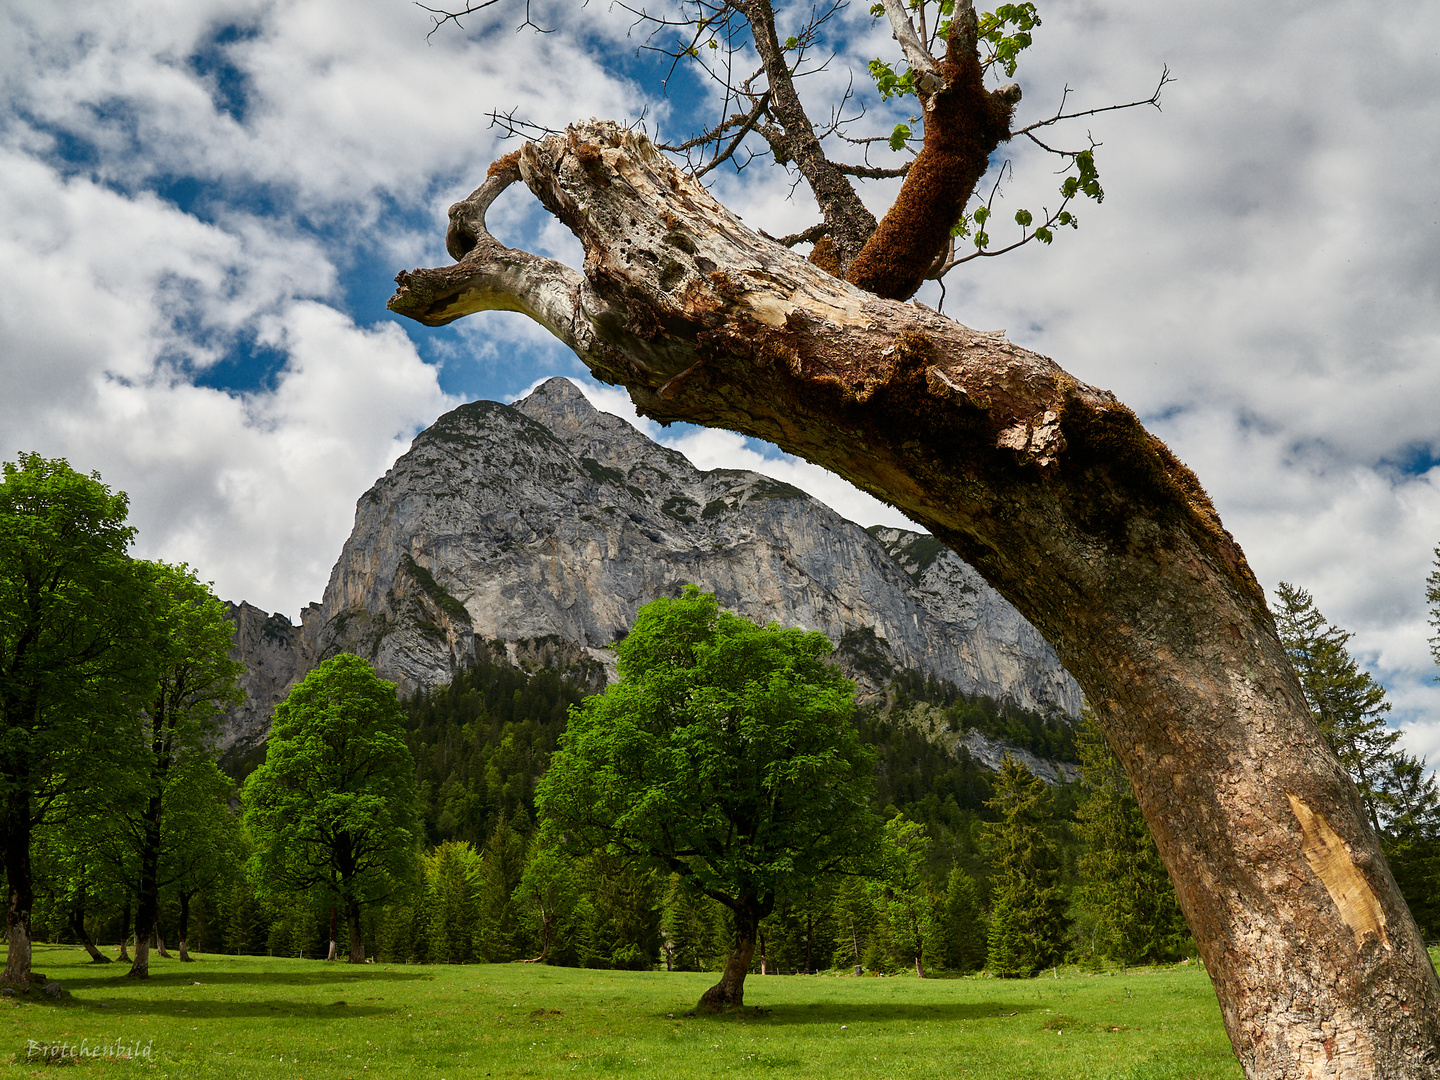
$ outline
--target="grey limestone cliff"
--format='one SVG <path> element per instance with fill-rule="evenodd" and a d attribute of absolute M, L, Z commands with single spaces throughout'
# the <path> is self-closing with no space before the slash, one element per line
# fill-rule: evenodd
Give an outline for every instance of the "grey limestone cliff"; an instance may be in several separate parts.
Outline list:
<path fill-rule="evenodd" d="M 1026 708 L 1078 713 L 1082 695 L 1041 636 L 967 565 L 929 537 L 896 529 L 864 530 L 797 489 L 754 473 L 728 470 L 701 471 L 615 416 L 597 411 L 567 379 L 552 379 L 514 406 L 479 400 L 442 416 L 358 502 L 354 529 L 335 565 L 316 619 L 315 654 L 357 651 L 406 692 L 447 682 L 482 646 L 551 656 L 568 665 L 613 665 L 611 646 L 627 632 L 640 605 L 694 582 L 748 618 L 819 630 L 840 644 L 842 664 L 873 690 L 895 669 L 916 668 L 969 692 L 1012 701 Z"/>
<path fill-rule="evenodd" d="M 243 601 L 239 604 L 226 603 L 227 617 L 236 629 L 230 657 L 246 667 L 240 681 L 246 696 L 241 704 L 224 714 L 218 734 L 217 749 L 227 757 L 241 756 L 262 743 L 268 731 L 273 707 L 315 665 L 319 606 L 312 603 L 302 612 L 300 625 L 294 624 L 283 614 L 270 614 Z"/>

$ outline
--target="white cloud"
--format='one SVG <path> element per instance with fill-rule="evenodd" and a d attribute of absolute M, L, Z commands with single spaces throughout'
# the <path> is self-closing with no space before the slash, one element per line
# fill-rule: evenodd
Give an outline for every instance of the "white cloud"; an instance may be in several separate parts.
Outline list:
<path fill-rule="evenodd" d="M 0 451 L 63 454 L 131 492 L 147 552 L 188 559 L 230 596 L 291 612 L 319 594 L 357 498 L 403 447 L 411 431 L 451 404 L 407 337 L 393 326 L 365 327 L 345 312 L 363 267 L 441 263 L 445 211 L 504 149 L 486 115 L 496 108 L 556 126 L 584 116 L 636 117 L 644 107 L 673 136 L 695 117 L 615 71 L 638 64 L 626 20 L 605 7 L 536 0 L 534 12 L 556 34 L 513 33 L 520 14 L 502 4 L 427 41 L 428 17 L 415 5 L 309 0 L 120 0 L 102 7 L 15 0 L 0 12 Z M 1435 746 L 1440 697 L 1432 683 L 1422 587 L 1440 531 L 1440 476 L 1396 467 L 1440 452 L 1433 407 L 1440 394 L 1440 64 L 1440 7 L 1409 4 L 1355 14 L 1336 0 L 1266 9 L 1259 33 L 1253 7 L 1237 3 L 1047 0 L 1035 45 L 1021 64 L 1022 120 L 1053 110 L 1068 82 L 1074 108 L 1144 97 L 1167 61 L 1176 77 L 1159 114 L 1147 109 L 1083 120 L 1059 142 L 1079 146 L 1092 128 L 1107 198 L 1050 247 L 968 264 L 949 281 L 946 311 L 972 326 L 997 328 L 1130 402 L 1197 472 L 1268 587 L 1283 579 L 1307 587 L 1389 687 L 1414 745 Z M 521 318 L 493 314 L 420 339 L 445 380 L 499 397 L 544 374 L 579 375 L 577 364 Z M 725 433 L 653 429 L 702 467 L 750 467 L 805 488 L 865 524 L 899 516 L 818 470 Z M 813 200 L 778 169 L 715 176 L 716 193 L 752 224 L 779 234 L 816 221 Z M 577 264 L 579 246 L 517 186 L 491 210 L 497 236 Z M 803 90 L 814 106 L 893 44 L 854 4 L 841 55 Z M 241 396 L 194 385 L 197 372 L 229 373 L 237 341 L 273 349 L 278 366 L 270 381 Z M 1008 207 L 1054 204 L 1057 178 L 1045 156 L 1017 141 Z M 594 401 L 633 420 L 627 399 L 583 383 Z M 881 132 L 905 112 L 893 104 L 866 117 Z M 864 197 L 881 210 L 891 189 L 875 184 Z"/>

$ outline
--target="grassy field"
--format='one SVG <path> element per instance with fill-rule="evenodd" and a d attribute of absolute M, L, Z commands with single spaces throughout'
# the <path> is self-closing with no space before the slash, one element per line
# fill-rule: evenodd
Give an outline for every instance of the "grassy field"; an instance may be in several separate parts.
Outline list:
<path fill-rule="evenodd" d="M 1155 1080 L 1239 1077 L 1210 985 L 1197 965 L 1100 975 L 1070 972 L 1028 980 L 752 976 L 747 982 L 747 1013 L 716 1020 L 684 1016 L 714 977 L 701 974 L 604 972 L 516 965 L 354 967 L 313 961 L 205 955 L 190 965 L 153 957 L 149 983 L 128 983 L 122 965 L 91 966 L 78 948 L 37 946 L 33 965 L 68 991 L 60 1003 L 0 999 L 0 1059 L 10 1075 L 54 1076 L 54 1068 L 26 1058 L 30 1042 L 68 1045 L 91 1052 L 74 1067 L 94 1075 L 217 1078 L 264 1076 L 297 1080 L 421 1078 L 625 1076 L 671 1080 L 717 1076 L 827 1078 L 975 1077 Z M 139 1053 L 125 1061 L 104 1052 L 138 1047 Z"/>

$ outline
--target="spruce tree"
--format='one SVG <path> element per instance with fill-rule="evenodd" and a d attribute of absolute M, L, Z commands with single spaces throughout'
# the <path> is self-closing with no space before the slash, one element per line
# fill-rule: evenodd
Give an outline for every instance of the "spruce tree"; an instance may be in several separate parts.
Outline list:
<path fill-rule="evenodd" d="M 1081 903 L 1090 909 L 1095 925 L 1094 948 L 1097 956 L 1106 956 L 1126 965 L 1169 959 L 1188 949 L 1189 935 L 1175 892 L 1121 764 L 1106 740 L 1092 714 L 1086 711 L 1077 738 L 1084 795 L 1076 813 L 1084 849 L 1079 861 Z"/>
<path fill-rule="evenodd" d="M 1390 709 L 1383 687 L 1358 665 L 1345 647 L 1352 634 L 1329 623 L 1314 605 L 1312 596 L 1305 590 L 1284 582 L 1278 586 L 1275 614 L 1280 637 L 1289 654 L 1309 706 L 1320 730 L 1358 787 L 1374 828 L 1380 832 L 1393 804 L 1386 777 L 1394 762 L 1400 730 L 1388 728 L 1387 715 Z"/>
<path fill-rule="evenodd" d="M 1384 689 L 1350 657 L 1346 645 L 1352 634 L 1328 623 L 1307 591 L 1282 582 L 1277 590 L 1276 621 L 1318 725 L 1357 786 L 1402 893 L 1424 932 L 1432 934 L 1440 929 L 1440 794 L 1425 762 L 1397 748 L 1401 732 L 1386 725 L 1389 708 Z M 1440 571 L 1430 575 L 1427 596 L 1432 606 L 1432 625 L 1440 626 Z M 1430 639 L 1440 658 L 1440 638 Z"/>
<path fill-rule="evenodd" d="M 986 961 L 986 932 L 982 919 L 978 891 L 974 880 L 958 866 L 949 872 L 946 891 L 939 920 L 939 950 L 941 962 L 949 971 L 970 972 L 984 968 Z"/>
<path fill-rule="evenodd" d="M 486 962 L 497 963 L 521 959 L 528 946 L 520 919 L 520 910 L 512 897 L 523 875 L 526 847 L 525 837 L 511 827 L 507 817 L 502 814 L 483 848 L 477 891 L 479 918 L 474 930 L 476 951 Z"/>
<path fill-rule="evenodd" d="M 1064 955 L 1068 933 L 1065 899 L 1060 890 L 1060 857 L 1051 833 L 1054 817 L 1051 797 L 1044 784 L 1016 759 L 1006 755 L 995 783 L 995 796 L 986 804 L 999 818 L 985 827 L 990 844 L 993 879 L 993 900 L 988 939 L 989 969 L 1001 977 L 1031 977 L 1041 968 L 1056 963 Z"/>

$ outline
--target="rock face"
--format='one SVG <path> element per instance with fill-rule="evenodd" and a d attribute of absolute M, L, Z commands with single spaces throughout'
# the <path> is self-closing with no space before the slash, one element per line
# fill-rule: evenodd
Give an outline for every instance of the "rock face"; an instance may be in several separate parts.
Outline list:
<path fill-rule="evenodd" d="M 320 605 L 310 604 L 301 614 L 301 624 L 297 626 L 282 614 L 270 614 L 243 601 L 239 605 L 227 603 L 227 617 L 235 626 L 235 642 L 229 656 L 246 666 L 240 682 L 247 695 L 242 704 L 228 712 L 222 720 L 217 740 L 217 749 L 227 757 L 243 755 L 263 742 L 268 732 L 273 708 L 316 663 L 316 639 Z"/>
<path fill-rule="evenodd" d="M 1037 632 L 966 564 L 930 537 L 897 529 L 864 530 L 797 489 L 754 473 L 728 470 L 698 471 L 680 454 L 659 446 L 618 417 L 596 411 L 570 382 L 553 378 L 513 407 L 480 400 L 441 416 L 358 502 L 355 525 L 329 580 L 319 611 L 294 629 L 318 659 L 346 650 L 366 657 L 405 693 L 446 682 L 472 659 L 476 647 L 502 647 L 516 659 L 545 656 L 573 668 L 613 666 L 612 645 L 627 632 L 640 605 L 694 582 L 746 617 L 822 631 L 838 643 L 843 666 L 873 691 L 900 667 L 918 669 L 961 688 L 1034 709 L 1079 713 L 1082 693 Z M 295 655 L 277 644 L 273 679 L 279 684 L 282 655 Z"/>

